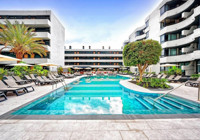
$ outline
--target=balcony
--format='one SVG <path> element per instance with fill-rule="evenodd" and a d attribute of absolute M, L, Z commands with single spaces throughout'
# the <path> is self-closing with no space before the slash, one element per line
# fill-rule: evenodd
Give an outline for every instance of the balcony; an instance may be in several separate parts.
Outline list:
<path fill-rule="evenodd" d="M 193 53 L 181 55 L 173 56 L 169 56 L 161 58 L 160 59 L 160 63 L 175 63 L 182 62 L 193 61 L 199 59 L 200 59 L 200 50 L 196 50 L 198 51 L 194 51 Z"/>
<path fill-rule="evenodd" d="M 191 26 L 189 30 L 182 30 L 181 35 L 183 36 L 187 36 L 193 33 L 194 30 L 198 28 L 197 26 Z"/>
<path fill-rule="evenodd" d="M 195 73 L 194 71 L 195 65 L 194 67 L 194 62 L 192 60 L 189 65 L 185 66 L 181 66 L 181 69 L 184 70 L 185 70 L 185 75 L 191 75 Z"/>
<path fill-rule="evenodd" d="M 51 59 L 47 58 L 25 58 L 21 60 L 29 64 L 35 64 L 46 63 Z"/>
<path fill-rule="evenodd" d="M 19 23 L 23 23 L 22 22 L 26 25 L 33 27 L 50 27 L 51 26 L 51 22 L 47 19 L 9 19 L 10 22 L 13 23 L 16 21 L 19 21 Z M 0 19 L 0 23 L 4 24 L 6 20 L 4 19 Z"/>
<path fill-rule="evenodd" d="M 9 47 L 2 50 L 4 52 L 9 52 L 11 50 L 11 46 L 7 46 Z M 43 46 L 48 50 L 46 51 L 50 51 L 50 46 L 46 45 Z M 0 49 L 1 49 L 6 46 L 3 45 L 0 45 Z"/>
<path fill-rule="evenodd" d="M 77 57 L 82 57 L 80 56 L 89 57 L 122 57 L 122 54 L 65 54 L 65 56 L 69 56 L 70 58 L 70 56 Z"/>
<path fill-rule="evenodd" d="M 196 0 L 187 0 L 187 2 L 186 2 L 180 6 L 174 9 L 167 11 L 160 17 L 160 21 L 161 21 L 167 18 L 168 17 L 169 17 L 173 16 L 182 12 L 192 5 L 195 1 Z"/>
<path fill-rule="evenodd" d="M 144 33 L 146 33 L 150 30 L 149 25 L 144 31 Z"/>
<path fill-rule="evenodd" d="M 85 59 L 75 59 L 77 60 L 71 59 L 65 59 L 65 62 L 77 62 L 75 63 L 79 62 L 77 63 L 82 62 L 115 62 L 116 63 L 123 62 L 123 60 L 113 60 L 107 59 L 108 60 L 104 59 L 97 60 L 99 59 L 93 60 L 94 59 L 89 60 Z"/>
<path fill-rule="evenodd" d="M 188 53 L 192 52 L 197 49 L 197 43 L 192 43 L 192 45 L 191 43 L 189 47 L 182 48 L 182 53 Z"/>
<path fill-rule="evenodd" d="M 190 35 L 182 38 L 180 39 L 169 41 L 165 42 L 162 44 L 162 48 L 169 48 L 183 45 L 191 43 L 198 37 L 200 37 L 200 28 L 196 29 L 192 32 L 194 33 Z"/>
<path fill-rule="evenodd" d="M 64 66 L 69 66 L 76 67 L 78 66 L 81 67 L 79 66 L 84 67 L 99 68 L 120 68 L 120 66 L 118 65 L 66 65 Z"/>
<path fill-rule="evenodd" d="M 36 37 L 39 38 L 46 39 L 50 39 L 51 38 L 51 34 L 47 32 L 34 32 L 36 33 Z"/>
<path fill-rule="evenodd" d="M 141 40 L 146 39 L 146 34 L 141 35 L 137 36 L 136 36 L 134 40 L 134 41 L 138 41 Z"/>
<path fill-rule="evenodd" d="M 190 25 L 194 22 L 196 17 L 200 15 L 200 6 L 198 6 L 198 7 L 194 9 L 194 13 L 188 18 L 184 20 L 183 21 L 176 24 L 171 25 L 163 28 L 160 32 L 160 35 L 164 35 L 163 34 L 175 31 L 180 30 L 184 28 L 189 26 Z"/>

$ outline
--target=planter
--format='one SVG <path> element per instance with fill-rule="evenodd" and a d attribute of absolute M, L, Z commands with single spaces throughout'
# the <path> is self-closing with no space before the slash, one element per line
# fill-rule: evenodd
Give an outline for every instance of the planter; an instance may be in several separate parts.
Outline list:
<path fill-rule="evenodd" d="M 26 54 L 25 53 L 24 58 L 28 58 L 28 54 Z"/>
<path fill-rule="evenodd" d="M 31 58 L 34 58 L 35 56 L 35 54 L 31 54 Z"/>

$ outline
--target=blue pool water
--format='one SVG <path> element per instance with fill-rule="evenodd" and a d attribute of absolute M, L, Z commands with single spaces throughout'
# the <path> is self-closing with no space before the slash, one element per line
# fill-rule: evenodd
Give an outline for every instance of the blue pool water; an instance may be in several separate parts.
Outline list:
<path fill-rule="evenodd" d="M 157 97 L 161 95 L 159 94 L 141 93 L 127 89 L 123 87 L 119 84 L 120 80 L 125 80 L 129 78 L 118 76 L 93 76 L 91 77 L 80 78 L 80 82 L 73 82 L 67 86 L 71 88 L 67 91 L 63 89 L 65 88 L 61 88 L 33 102 L 12 113 L 12 114 L 17 115 L 78 115 L 82 114 L 86 115 L 105 114 L 187 114 L 200 113 L 200 105 L 191 101 L 180 98 L 170 95 L 166 96 L 159 100 L 155 103 L 152 101 Z"/>

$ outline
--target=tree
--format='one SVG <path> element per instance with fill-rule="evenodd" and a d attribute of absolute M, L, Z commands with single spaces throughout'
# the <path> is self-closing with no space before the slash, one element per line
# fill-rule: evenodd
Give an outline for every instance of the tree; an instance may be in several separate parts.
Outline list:
<path fill-rule="evenodd" d="M 14 24 L 11 24 L 11 22 L 7 20 L 5 21 L 6 25 L 0 24 L 0 29 L 1 27 L 0 34 L 0 43 L 4 44 L 5 46 L 3 49 L 7 47 L 8 45 L 12 47 L 11 48 L 10 52 L 16 53 L 15 54 L 17 59 L 22 59 L 25 54 L 27 54 L 31 55 L 35 53 L 41 56 L 42 57 L 47 55 L 47 50 L 43 47 L 44 43 L 41 39 L 33 37 L 37 35 L 34 33 L 34 29 L 28 27 L 24 25 L 24 23 L 21 24 L 17 21 L 16 20 Z M 0 52 L 2 51 L 1 49 Z"/>
<path fill-rule="evenodd" d="M 143 41 L 138 41 L 127 44 L 124 48 L 123 53 L 123 57 L 124 65 L 127 66 L 137 66 L 140 74 L 139 82 L 142 81 L 142 76 L 145 70 L 149 65 L 156 64 L 159 62 L 161 54 L 162 48 L 159 42 L 154 40 L 141 40 Z"/>

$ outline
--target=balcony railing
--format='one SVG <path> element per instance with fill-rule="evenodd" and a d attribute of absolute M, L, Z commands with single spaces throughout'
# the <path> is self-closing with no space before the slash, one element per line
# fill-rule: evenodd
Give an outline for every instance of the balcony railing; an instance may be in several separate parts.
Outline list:
<path fill-rule="evenodd" d="M 195 0 L 187 0 L 187 2 L 186 2 L 180 6 L 165 12 L 165 13 L 161 15 L 160 20 L 161 21 L 168 17 L 175 16 L 173 15 L 179 14 L 185 10 L 194 3 Z"/>

